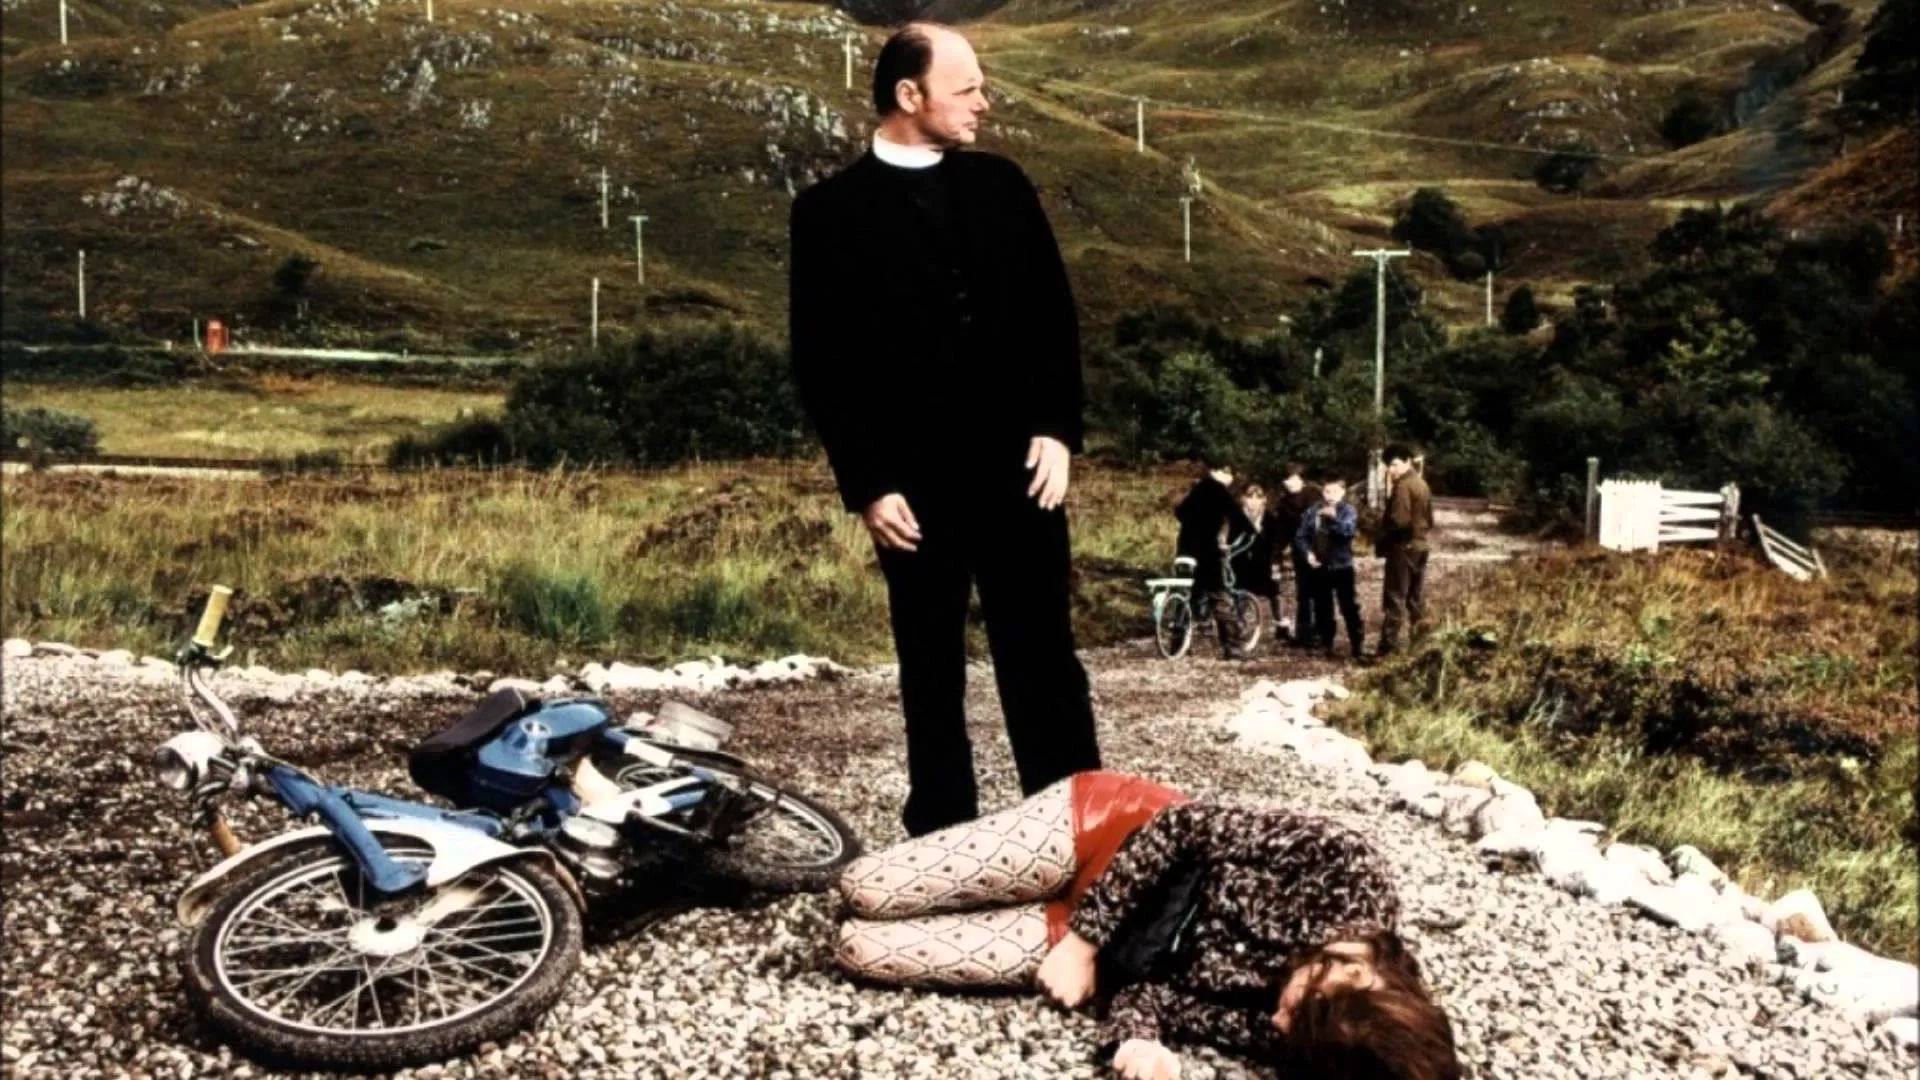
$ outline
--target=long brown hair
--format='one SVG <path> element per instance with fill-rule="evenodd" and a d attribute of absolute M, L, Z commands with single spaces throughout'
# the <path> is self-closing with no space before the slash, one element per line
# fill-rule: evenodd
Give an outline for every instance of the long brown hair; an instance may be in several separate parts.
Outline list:
<path fill-rule="evenodd" d="M 1281 1056 L 1291 1075 L 1336 1080 L 1458 1080 L 1462 1075 L 1451 1025 L 1444 1011 L 1434 1002 L 1416 960 L 1395 932 L 1384 932 L 1370 938 L 1378 983 L 1370 990 L 1337 989 L 1324 992 L 1312 988 L 1297 1007 L 1281 1043 Z"/>

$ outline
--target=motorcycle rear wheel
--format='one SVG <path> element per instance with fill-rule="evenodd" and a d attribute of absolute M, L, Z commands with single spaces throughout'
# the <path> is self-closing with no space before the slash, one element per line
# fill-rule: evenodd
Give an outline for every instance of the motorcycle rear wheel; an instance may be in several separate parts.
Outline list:
<path fill-rule="evenodd" d="M 377 903 L 353 860 L 328 839 L 295 846 L 227 889 L 194 930 L 182 960 L 189 1001 L 210 1026 L 236 1045 L 269 1062 L 359 1071 L 390 1070 L 445 1060 L 520 1031 L 552 1008 L 581 957 L 582 916 L 567 887 L 546 867 L 530 860 L 488 864 L 439 889 Z M 480 890 L 472 903 L 424 928 L 405 921 L 456 885 Z M 426 862 L 432 853 L 421 846 L 389 844 L 396 860 Z"/>

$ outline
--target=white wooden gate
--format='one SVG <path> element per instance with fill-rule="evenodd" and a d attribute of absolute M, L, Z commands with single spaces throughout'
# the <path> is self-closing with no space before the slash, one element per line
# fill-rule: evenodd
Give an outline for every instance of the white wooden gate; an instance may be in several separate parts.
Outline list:
<path fill-rule="evenodd" d="M 1738 519 L 1738 487 L 1730 483 L 1718 493 L 1665 490 L 1659 481 L 1632 481 L 1610 480 L 1600 485 L 1600 546 L 1617 551 L 1657 551 L 1662 544 L 1713 541 L 1731 537 L 1730 524 Z"/>

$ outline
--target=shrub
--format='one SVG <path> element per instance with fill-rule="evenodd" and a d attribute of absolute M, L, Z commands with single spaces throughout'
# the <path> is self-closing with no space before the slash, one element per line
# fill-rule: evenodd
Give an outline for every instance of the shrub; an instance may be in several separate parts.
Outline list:
<path fill-rule="evenodd" d="M 496 585 L 498 604 L 507 621 L 519 630 L 549 641 L 583 644 L 604 642 L 612 636 L 615 625 L 612 609 L 605 600 L 599 580 L 589 573 L 544 570 L 524 562 L 514 562 L 501 571 Z"/>
<path fill-rule="evenodd" d="M 516 458 L 542 465 L 563 461 L 660 465 L 696 459 L 791 455 L 806 445 L 801 408 L 790 377 L 785 352 L 775 344 L 736 324 L 671 332 L 647 332 L 633 342 L 525 371 L 509 394 L 505 419 L 507 446 Z"/>
<path fill-rule="evenodd" d="M 1510 294 L 1502 311 L 1501 326 L 1506 333 L 1523 336 L 1537 328 L 1541 320 L 1541 313 L 1530 285 L 1522 284 Z"/>
<path fill-rule="evenodd" d="M 1697 91 L 1688 91 L 1675 101 L 1662 120 L 1660 131 L 1663 139 L 1672 147 L 1677 149 L 1697 143 L 1721 134 L 1724 129 L 1721 111 L 1715 103 Z"/>
<path fill-rule="evenodd" d="M 54 454 L 92 454 L 98 451 L 99 437 L 93 420 L 75 414 L 34 406 L 21 409 L 6 408 L 0 411 L 0 444 L 9 449 L 21 448 Z"/>
<path fill-rule="evenodd" d="M 388 448 L 387 462 L 390 467 L 398 469 L 463 465 L 481 467 L 507 463 L 514 459 L 512 436 L 507 423 L 498 416 L 480 415 L 440 426 L 421 436 L 403 435 Z"/>
<path fill-rule="evenodd" d="M 1566 194 L 1579 191 L 1599 161 L 1597 150 L 1582 144 L 1541 157 L 1533 169 L 1533 178 L 1541 188 L 1555 193 Z"/>

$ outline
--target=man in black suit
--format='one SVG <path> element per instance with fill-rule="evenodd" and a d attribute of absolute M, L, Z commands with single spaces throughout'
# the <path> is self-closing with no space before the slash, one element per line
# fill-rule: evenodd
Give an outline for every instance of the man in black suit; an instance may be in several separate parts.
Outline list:
<path fill-rule="evenodd" d="M 970 149 L 988 105 L 978 61 L 965 38 L 945 27 L 913 23 L 888 40 L 875 63 L 874 98 L 880 119 L 871 150 L 842 171 L 799 194 L 791 214 L 790 337 L 794 371 L 804 405 L 827 451 L 846 510 L 860 515 L 873 537 L 888 587 L 906 725 L 910 791 L 902 818 L 914 836 L 978 816 L 977 791 L 964 711 L 966 618 L 970 591 L 977 582 L 1000 698 L 1024 794 L 1099 764 L 1088 681 L 1076 653 L 1069 608 L 1070 549 L 1064 502 L 1071 454 L 1082 449 L 1082 390 L 1077 319 L 1065 268 L 1036 191 L 1017 164 Z"/>

